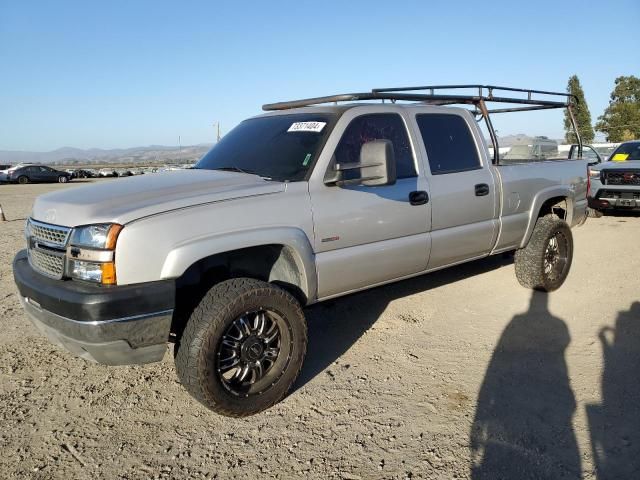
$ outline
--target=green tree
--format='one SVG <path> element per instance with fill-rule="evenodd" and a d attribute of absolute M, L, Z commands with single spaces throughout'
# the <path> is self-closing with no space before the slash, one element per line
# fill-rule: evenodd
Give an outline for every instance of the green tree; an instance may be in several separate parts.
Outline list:
<path fill-rule="evenodd" d="M 567 92 L 577 97 L 577 102 L 574 104 L 573 111 L 576 122 L 578 126 L 578 130 L 583 143 L 592 143 L 595 136 L 591 121 L 591 115 L 584 96 L 584 93 L 577 75 L 573 75 L 569 79 L 567 87 Z M 565 110 L 564 117 L 565 139 L 568 143 L 576 143 L 577 141 L 575 133 L 571 124 L 570 118 L 567 110 Z"/>
<path fill-rule="evenodd" d="M 636 139 L 640 139 L 640 78 L 633 76 L 621 76 L 615 79 L 615 86 L 610 96 L 609 106 L 605 110 L 604 114 L 600 116 L 596 125 L 597 130 L 605 133 L 608 142 L 619 142 Z"/>

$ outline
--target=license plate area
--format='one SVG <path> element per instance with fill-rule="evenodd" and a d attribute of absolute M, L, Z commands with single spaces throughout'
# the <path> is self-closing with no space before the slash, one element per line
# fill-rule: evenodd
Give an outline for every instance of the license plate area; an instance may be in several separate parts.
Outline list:
<path fill-rule="evenodd" d="M 621 207 L 630 207 L 634 208 L 638 205 L 635 199 L 628 199 L 622 198 L 616 200 L 616 206 Z"/>

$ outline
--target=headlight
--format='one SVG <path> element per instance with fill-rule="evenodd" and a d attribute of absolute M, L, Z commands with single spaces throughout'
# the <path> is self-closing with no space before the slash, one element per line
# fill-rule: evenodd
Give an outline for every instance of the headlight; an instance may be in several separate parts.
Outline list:
<path fill-rule="evenodd" d="M 73 278 L 100 283 L 108 285 L 116 284 L 115 269 L 114 261 L 101 263 L 78 260 L 70 260 L 70 273 Z"/>
<path fill-rule="evenodd" d="M 72 278 L 110 285 L 116 284 L 115 259 L 115 248 L 118 235 L 123 227 L 117 224 L 99 224 L 75 228 L 72 233 L 70 242 L 67 250 L 68 264 L 67 270 Z"/>
<path fill-rule="evenodd" d="M 74 246 L 105 249 L 114 249 L 117 236 L 122 228 L 122 226 L 117 224 L 99 224 L 75 228 L 72 234 L 70 243 Z"/>
<path fill-rule="evenodd" d="M 597 170 L 589 169 L 589 174 L 590 178 L 600 178 L 601 174 L 600 170 Z"/>

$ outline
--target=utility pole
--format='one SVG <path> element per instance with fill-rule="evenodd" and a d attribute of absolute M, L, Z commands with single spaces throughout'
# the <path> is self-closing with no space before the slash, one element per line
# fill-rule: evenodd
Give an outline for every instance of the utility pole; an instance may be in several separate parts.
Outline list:
<path fill-rule="evenodd" d="M 221 137 L 220 136 L 220 122 L 218 121 L 213 123 L 213 126 L 217 128 L 217 139 L 216 137 L 217 142 L 219 142 Z"/>

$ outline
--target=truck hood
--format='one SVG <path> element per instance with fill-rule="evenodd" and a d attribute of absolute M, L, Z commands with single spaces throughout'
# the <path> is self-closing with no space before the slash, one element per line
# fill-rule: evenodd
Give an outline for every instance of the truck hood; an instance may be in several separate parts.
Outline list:
<path fill-rule="evenodd" d="M 285 183 L 264 180 L 259 176 L 241 173 L 196 169 L 151 174 L 104 181 L 81 187 L 67 189 L 43 195 L 37 198 L 33 207 L 32 218 L 43 222 L 70 227 L 89 224 L 106 223 L 113 223 L 125 224 L 140 218 L 173 210 L 205 204 L 254 196 L 280 193 L 285 190 Z"/>
<path fill-rule="evenodd" d="M 612 161 L 604 162 L 598 165 L 591 167 L 591 169 L 600 171 L 601 170 L 621 170 L 640 169 L 640 160 L 632 160 L 630 161 Z"/>

